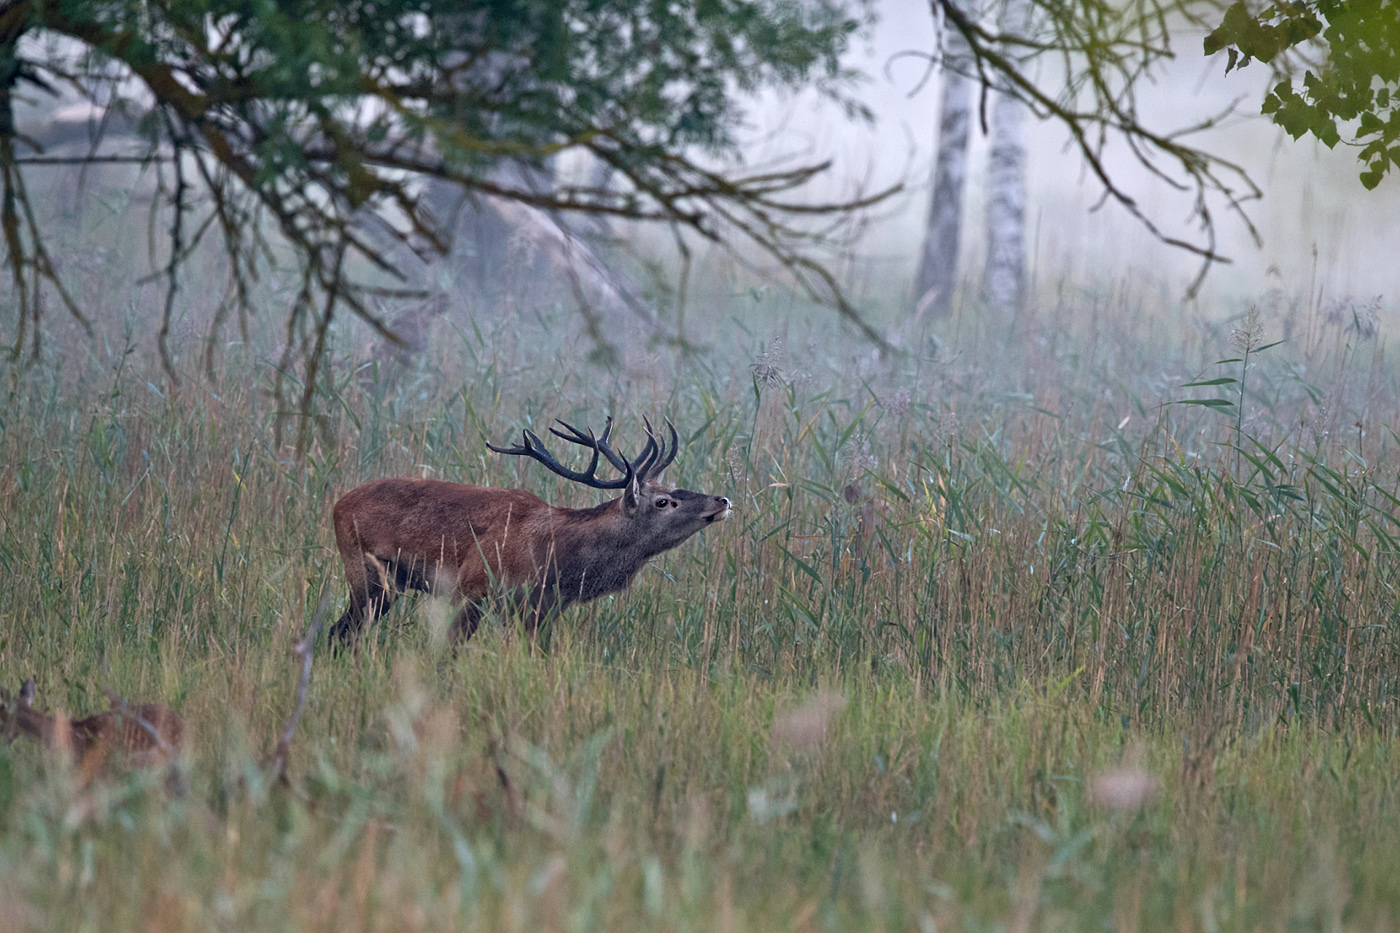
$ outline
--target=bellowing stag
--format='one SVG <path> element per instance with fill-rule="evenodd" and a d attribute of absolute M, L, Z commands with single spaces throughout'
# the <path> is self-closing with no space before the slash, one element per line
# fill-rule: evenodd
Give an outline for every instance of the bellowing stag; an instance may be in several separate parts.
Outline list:
<path fill-rule="evenodd" d="M 731 514 L 729 499 L 663 485 L 660 476 L 678 452 L 678 436 L 669 421 L 670 448 L 647 426 L 648 441 L 643 452 L 630 462 L 610 447 L 611 417 L 601 435 L 582 432 L 561 420 L 553 435 L 593 451 L 589 469 L 580 473 L 560 465 L 537 435 L 525 429 L 522 444 L 512 447 L 487 446 L 496 453 L 533 458 L 558 475 L 596 489 L 623 490 L 620 497 L 585 510 L 552 506 L 528 491 L 465 485 L 426 479 L 392 478 L 363 484 L 342 495 L 333 508 L 335 534 L 350 590 L 350 605 L 330 633 L 343 643 L 355 640 L 365 624 L 384 614 L 404 590 L 434 591 L 463 603 L 452 626 L 453 637 L 465 640 L 476 631 L 487 597 L 502 592 L 521 609 L 526 626 L 532 631 L 548 611 L 624 589 L 647 561 Z M 624 475 L 607 481 L 596 476 L 601 457 Z"/>

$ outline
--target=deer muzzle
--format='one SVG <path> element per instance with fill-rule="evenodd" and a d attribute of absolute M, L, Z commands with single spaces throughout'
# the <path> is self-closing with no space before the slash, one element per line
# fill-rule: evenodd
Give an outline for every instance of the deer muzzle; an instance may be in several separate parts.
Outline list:
<path fill-rule="evenodd" d="M 716 505 L 714 510 L 701 517 L 708 523 L 712 523 L 726 519 L 732 513 L 732 506 L 730 500 L 725 497 L 715 497 Z"/>

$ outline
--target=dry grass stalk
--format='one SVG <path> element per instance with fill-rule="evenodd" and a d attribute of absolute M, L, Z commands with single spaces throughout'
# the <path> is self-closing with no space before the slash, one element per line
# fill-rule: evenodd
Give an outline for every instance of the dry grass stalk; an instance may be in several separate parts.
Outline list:
<path fill-rule="evenodd" d="M 846 697 L 833 691 L 819 691 L 799 707 L 775 717 L 772 733 L 775 744 L 801 750 L 808 750 L 820 747 L 827 741 L 831 722 L 847 705 Z"/>
<path fill-rule="evenodd" d="M 291 743 L 303 712 L 310 679 L 314 644 L 326 617 L 330 603 L 328 598 L 323 595 L 311 625 L 304 636 L 293 648 L 293 654 L 298 659 L 300 668 L 298 683 L 293 710 L 284 726 L 274 750 L 267 760 L 267 767 L 274 782 L 286 784 L 286 769 L 290 753 Z"/>

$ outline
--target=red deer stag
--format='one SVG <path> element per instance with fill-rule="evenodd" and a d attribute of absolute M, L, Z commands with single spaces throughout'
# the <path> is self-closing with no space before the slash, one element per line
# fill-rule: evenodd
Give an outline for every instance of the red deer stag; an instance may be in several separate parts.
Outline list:
<path fill-rule="evenodd" d="M 110 757 L 130 767 L 143 768 L 174 763 L 183 747 L 184 723 L 179 715 L 162 704 L 128 704 L 114 697 L 112 709 L 82 719 L 71 720 L 64 716 L 47 714 L 34 708 L 35 688 L 33 679 L 27 679 L 14 700 L 0 688 L 0 733 L 8 743 L 21 733 L 37 740 L 44 746 L 69 756 L 87 772 L 94 772 Z"/>
<path fill-rule="evenodd" d="M 558 475 L 593 488 L 624 490 L 621 497 L 589 509 L 553 507 L 528 491 L 464 485 L 428 479 L 390 478 L 364 484 L 342 495 L 333 508 L 335 534 L 350 589 L 350 605 L 330 633 L 342 643 L 354 641 L 364 625 L 383 615 L 402 592 L 409 589 L 438 592 L 464 602 L 451 629 L 456 640 L 470 638 L 480 621 L 484 602 L 494 590 L 506 593 L 523 609 L 527 626 L 532 630 L 549 610 L 625 589 L 646 562 L 730 514 L 729 499 L 662 485 L 659 477 L 676 456 L 679 438 L 669 420 L 670 450 L 647 425 L 648 442 L 640 455 L 630 462 L 610 447 L 611 417 L 600 437 L 560 421 L 553 435 L 592 450 L 592 461 L 584 473 L 565 468 L 547 451 L 538 435 L 525 429 L 522 444 L 509 448 L 486 445 L 497 453 L 534 458 Z M 609 481 L 596 477 L 600 456 L 625 475 Z"/>

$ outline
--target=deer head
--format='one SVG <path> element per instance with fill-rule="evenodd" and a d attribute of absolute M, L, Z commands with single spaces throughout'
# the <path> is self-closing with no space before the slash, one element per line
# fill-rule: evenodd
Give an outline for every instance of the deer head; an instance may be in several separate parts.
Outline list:
<path fill-rule="evenodd" d="M 616 452 L 609 443 L 614 420 L 610 416 L 601 435 L 595 435 L 591 429 L 582 431 L 562 420 L 550 430 L 556 437 L 592 450 L 589 468 L 581 473 L 564 467 L 548 452 L 539 436 L 528 430 L 522 430 L 522 444 L 511 447 L 500 447 L 487 443 L 490 449 L 501 454 L 530 457 L 563 478 L 600 490 L 622 490 L 622 513 L 628 524 L 627 532 L 642 546 L 656 553 L 675 547 L 702 529 L 728 517 L 733 507 L 728 499 L 672 487 L 661 482 L 662 473 L 674 460 L 679 450 L 679 438 L 669 418 L 665 423 L 670 435 L 669 450 L 665 438 L 659 440 L 648 420 L 644 420 L 648 440 L 641 453 L 630 461 Z M 624 476 L 609 480 L 597 477 L 600 458 L 604 458 Z"/>

